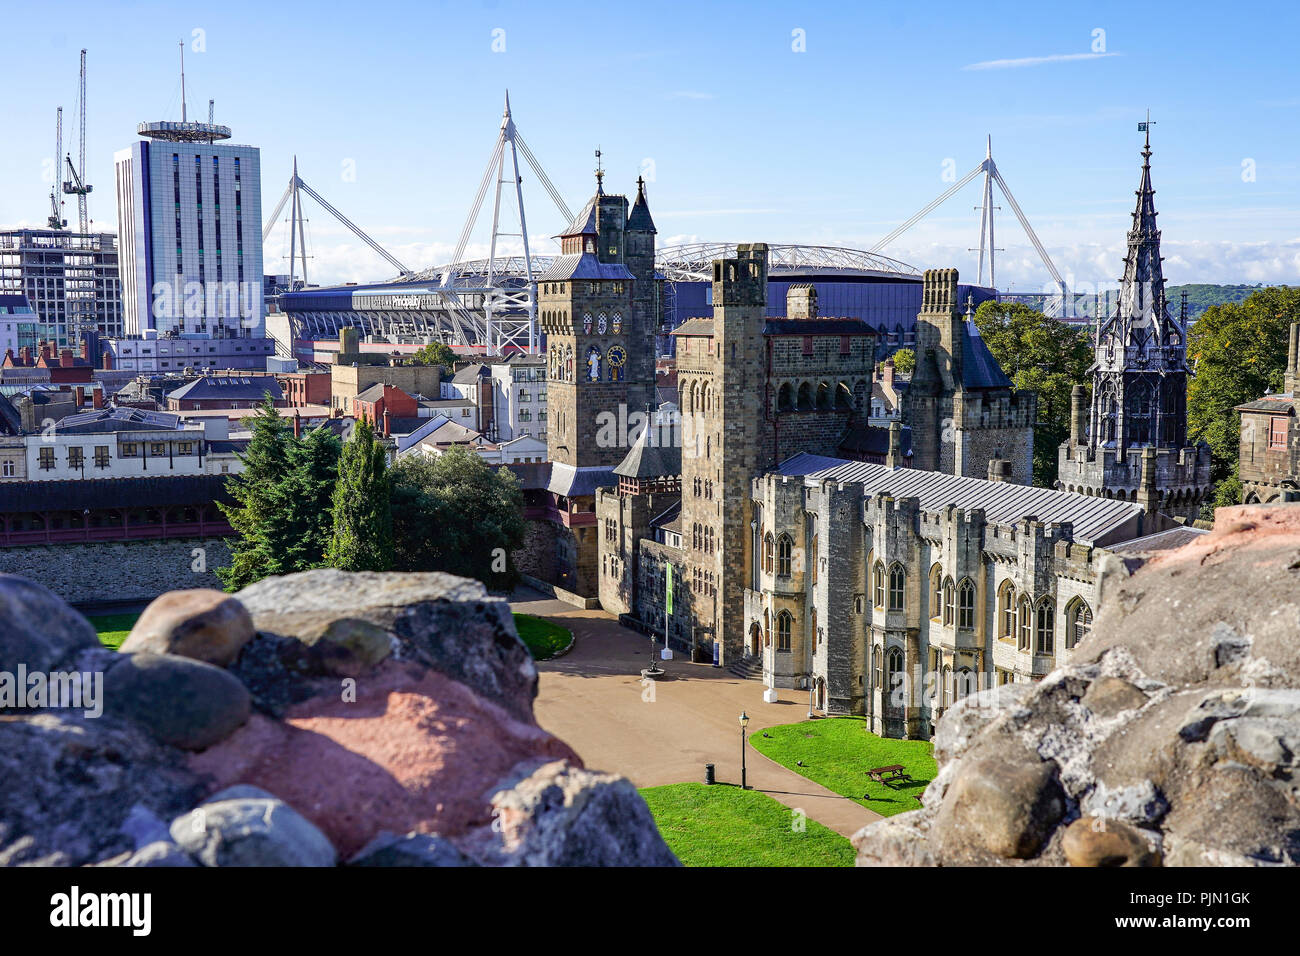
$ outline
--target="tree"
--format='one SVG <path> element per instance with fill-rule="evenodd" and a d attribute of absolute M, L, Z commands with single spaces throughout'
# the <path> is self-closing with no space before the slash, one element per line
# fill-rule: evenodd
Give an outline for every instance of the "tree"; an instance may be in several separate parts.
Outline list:
<path fill-rule="evenodd" d="M 288 453 L 289 470 L 284 483 L 284 498 L 288 514 L 287 521 L 289 536 L 283 563 L 295 571 L 322 567 L 333 535 L 333 499 L 337 478 L 341 449 L 339 439 L 329 429 L 317 428 L 307 433 L 304 438 L 291 440 Z"/>
<path fill-rule="evenodd" d="M 892 359 L 896 373 L 900 375 L 910 375 L 914 372 L 916 363 L 915 353 L 912 349 L 904 348 L 900 348 L 892 355 Z"/>
<path fill-rule="evenodd" d="M 409 456 L 398 461 L 392 470 L 396 567 L 403 570 L 435 570 L 476 578 L 494 590 L 507 590 L 518 581 L 518 573 L 508 556 L 522 545 L 526 531 L 523 494 L 517 477 L 506 468 L 491 469 L 477 453 L 455 446 L 437 457 Z"/>
<path fill-rule="evenodd" d="M 389 478 L 384 444 L 376 439 L 371 425 L 363 419 L 357 422 L 340 458 L 333 499 L 333 533 L 325 558 L 327 566 L 349 571 L 385 571 L 391 569 L 393 562 L 393 533 Z"/>
<path fill-rule="evenodd" d="M 456 360 L 455 352 L 446 344 L 439 342 L 430 342 L 421 348 L 413 355 L 411 360 L 412 364 L 426 366 L 439 365 L 451 370 Z"/>
<path fill-rule="evenodd" d="M 218 504 L 239 536 L 231 542 L 231 566 L 216 571 L 228 591 L 238 590 L 266 576 L 290 573 L 321 566 L 332 528 L 330 519 L 339 452 L 339 441 L 326 429 L 315 430 L 301 440 L 294 437 L 268 397 L 254 416 L 251 441 L 241 459 L 244 471 L 227 479 L 227 488 L 236 503 Z"/>
<path fill-rule="evenodd" d="M 1053 488 L 1058 475 L 1058 447 L 1069 435 L 1072 389 L 1075 384 L 1087 385 L 1093 352 L 1088 328 L 1074 326 L 1049 317 L 1020 303 L 990 301 L 981 304 L 975 314 L 975 322 L 980 334 L 991 353 L 1018 390 L 1030 390 L 1037 393 L 1037 420 L 1034 427 L 1034 485 Z"/>
<path fill-rule="evenodd" d="M 1193 441 L 1205 440 L 1211 448 L 1215 506 L 1240 503 L 1240 485 L 1237 472 L 1240 444 L 1240 416 L 1233 408 L 1282 388 L 1287 357 L 1287 336 L 1290 323 L 1300 320 L 1300 288 L 1270 287 L 1255 292 L 1242 302 L 1209 307 L 1189 330 L 1188 355 L 1195 372 L 1188 389 L 1188 437 Z"/>
<path fill-rule="evenodd" d="M 289 443 L 293 438 L 268 395 L 262 402 L 253 418 L 252 437 L 246 450 L 240 457 L 244 471 L 229 478 L 226 486 L 234 504 L 217 503 L 237 535 L 230 543 L 231 567 L 216 570 L 227 591 L 235 591 L 265 576 L 280 573 L 280 560 L 288 543 L 288 532 L 281 483 L 288 470 Z"/>

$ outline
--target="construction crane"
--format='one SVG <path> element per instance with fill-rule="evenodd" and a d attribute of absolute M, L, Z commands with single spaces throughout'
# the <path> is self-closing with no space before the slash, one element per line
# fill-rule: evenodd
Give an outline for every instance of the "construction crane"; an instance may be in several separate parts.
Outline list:
<path fill-rule="evenodd" d="M 61 215 L 61 201 L 59 197 L 59 180 L 60 166 L 59 161 L 62 157 L 62 107 L 58 107 L 56 117 L 56 149 L 54 153 L 54 180 L 51 186 L 50 195 L 51 212 L 47 222 L 49 228 L 53 230 L 60 230 L 68 225 Z"/>
<path fill-rule="evenodd" d="M 78 196 L 78 215 L 79 231 L 83 236 L 89 233 L 87 198 L 93 187 L 84 182 L 86 144 L 86 49 L 80 51 L 80 74 L 78 100 L 79 106 L 79 156 L 77 166 L 73 164 L 71 154 L 67 155 L 67 164 L 70 178 L 63 183 L 63 193 Z"/>

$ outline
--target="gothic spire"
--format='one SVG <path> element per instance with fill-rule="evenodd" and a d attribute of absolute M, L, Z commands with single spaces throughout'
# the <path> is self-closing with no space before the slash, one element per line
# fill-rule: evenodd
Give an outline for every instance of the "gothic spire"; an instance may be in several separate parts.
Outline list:
<path fill-rule="evenodd" d="M 645 192 L 645 183 L 643 177 L 638 177 L 637 182 L 638 186 L 637 195 L 628 218 L 627 227 L 628 231 L 636 231 L 652 233 L 657 232 L 650 213 Z"/>

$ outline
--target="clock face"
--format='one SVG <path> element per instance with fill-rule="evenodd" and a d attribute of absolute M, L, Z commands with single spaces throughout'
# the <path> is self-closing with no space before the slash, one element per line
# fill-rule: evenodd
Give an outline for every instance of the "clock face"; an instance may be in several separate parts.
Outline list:
<path fill-rule="evenodd" d="M 626 359 L 626 353 L 622 346 L 613 346 L 608 353 L 608 359 L 611 365 L 618 367 L 624 366 Z"/>

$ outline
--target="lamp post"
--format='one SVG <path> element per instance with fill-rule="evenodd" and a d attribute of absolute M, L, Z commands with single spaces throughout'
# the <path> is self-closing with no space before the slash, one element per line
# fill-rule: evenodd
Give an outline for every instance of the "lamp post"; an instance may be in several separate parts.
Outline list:
<path fill-rule="evenodd" d="M 741 731 L 742 778 L 741 784 L 743 789 L 748 789 L 746 775 L 746 745 L 745 730 L 750 718 L 743 710 L 739 720 Z"/>

